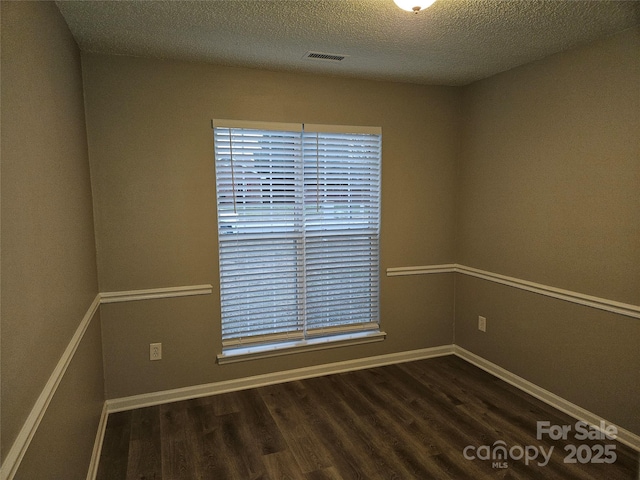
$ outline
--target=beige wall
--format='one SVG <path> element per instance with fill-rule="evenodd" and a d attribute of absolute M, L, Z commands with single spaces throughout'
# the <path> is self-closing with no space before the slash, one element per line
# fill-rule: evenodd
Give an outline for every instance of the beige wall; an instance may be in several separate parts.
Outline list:
<path fill-rule="evenodd" d="M 457 263 L 556 287 L 640 306 L 640 32 L 638 28 L 504 73 L 464 88 L 463 147 L 458 166 L 456 258 Z M 640 321 L 518 291 L 481 280 L 459 277 L 456 281 L 456 343 L 526 379 L 631 430 L 640 434 L 640 352 Z M 478 314 L 488 317 L 488 330 L 484 335 L 476 329 Z"/>
<path fill-rule="evenodd" d="M 457 188 L 458 200 L 456 261 L 461 264 L 627 303 L 640 305 L 640 77 L 639 32 L 637 28 L 593 44 L 559 54 L 471 85 L 464 90 L 464 137 Z"/>
<path fill-rule="evenodd" d="M 102 305 L 107 397 L 112 398 L 361 357 L 416 349 L 452 343 L 453 280 L 450 275 L 428 278 L 381 278 L 381 321 L 388 338 L 380 344 L 342 348 L 222 366 L 213 361 L 221 349 L 215 191 L 211 118 L 227 118 L 251 120 L 382 126 L 383 134 L 381 268 L 453 262 L 455 156 L 457 145 L 459 94 L 458 89 L 377 82 L 145 59 L 84 54 L 83 61 L 89 147 L 94 195 L 100 291 L 118 291 L 211 283 L 214 287 L 214 295 Z M 152 342 L 163 342 L 163 361 L 148 361 L 148 345 Z"/>
<path fill-rule="evenodd" d="M 1 93 L 2 97 L 1 182 L 2 249 L 1 254 L 1 391 L 2 459 L 6 456 L 33 406 L 98 291 L 89 168 L 87 150 L 79 51 L 62 17 L 53 3 L 2 1 L 2 38 Z M 42 428 L 32 440 L 40 455 L 29 449 L 17 478 L 40 478 L 21 473 L 36 471 L 65 473 L 57 478 L 80 478 L 85 477 L 103 399 L 101 346 L 99 319 L 95 319 L 68 371 L 43 420 L 43 425 L 64 417 L 64 431 Z M 52 462 L 70 458 L 75 460 L 54 468 Z M 55 451 L 57 460 L 46 454 Z"/>
<path fill-rule="evenodd" d="M 45 480 L 49 479 L 80 480 L 86 479 L 93 447 L 96 437 L 98 422 L 104 403 L 104 383 L 102 373 L 100 316 L 99 311 L 86 331 L 82 341 L 75 353 L 74 358 L 60 382 L 34 437 L 20 465 L 14 480 Z"/>

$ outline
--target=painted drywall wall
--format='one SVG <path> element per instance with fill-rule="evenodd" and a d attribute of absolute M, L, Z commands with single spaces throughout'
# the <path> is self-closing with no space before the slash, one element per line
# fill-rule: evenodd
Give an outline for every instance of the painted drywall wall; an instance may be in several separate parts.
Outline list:
<path fill-rule="evenodd" d="M 462 152 L 458 163 L 456 261 L 460 264 L 568 290 L 640 306 L 640 29 L 636 28 L 591 44 L 564 52 L 468 86 L 464 92 Z M 637 402 L 640 394 L 640 320 L 581 307 L 465 277 L 457 277 L 455 343 L 516 374 L 634 432 L 640 434 L 640 413 Z M 477 331 L 477 315 L 487 316 L 487 334 Z"/>
<path fill-rule="evenodd" d="M 1 286 L 1 392 L 2 456 L 4 460 L 33 406 L 98 292 L 91 194 L 79 51 L 57 7 L 51 2 L 2 2 L 2 63 L 1 67 L 2 123 L 1 151 L 2 157 L 1 213 L 2 217 Z M 77 458 L 62 469 L 51 469 L 66 474 L 57 478 L 85 477 L 101 407 L 96 399 L 103 398 L 100 328 L 92 325 L 88 344 L 79 346 L 79 360 L 74 359 L 68 368 L 72 375 L 61 383 L 64 402 L 54 400 L 43 421 L 65 417 L 64 431 L 39 430 L 33 440 L 41 455 L 32 455 L 29 450 L 21 468 L 46 472 L 56 459 L 42 452 L 56 451 L 64 458 Z M 84 443 L 75 444 L 80 437 Z M 92 366 L 86 368 L 76 362 Z"/>
<path fill-rule="evenodd" d="M 382 126 L 383 134 L 381 268 L 451 262 L 453 255 L 453 224 L 455 161 L 459 94 L 455 88 L 408 85 L 136 58 L 83 54 L 88 136 L 94 196 L 99 280 L 102 292 L 204 284 L 214 285 L 214 295 L 112 304 L 102 306 L 107 396 L 111 398 L 259 374 L 280 370 L 452 343 L 453 278 L 449 275 L 411 280 L 381 277 L 381 322 L 389 338 L 375 345 L 355 346 L 223 366 L 215 364 L 215 355 L 221 351 L 215 191 L 211 118 L 223 118 L 270 121 Z M 150 342 L 163 342 L 163 361 L 150 362 L 147 355 Z"/>
<path fill-rule="evenodd" d="M 640 161 L 640 79 L 639 32 L 637 28 L 599 42 L 553 56 L 474 84 L 464 90 L 464 137 L 457 188 L 459 204 L 456 261 L 461 264 L 626 303 L 640 304 Z"/>
<path fill-rule="evenodd" d="M 14 479 L 19 480 L 50 479 L 73 479 L 82 480 L 86 478 L 96 437 L 97 429 L 104 403 L 104 383 L 102 373 L 102 357 L 95 352 L 101 352 L 101 340 L 100 315 L 98 310 L 87 329 L 70 365 L 67 369 L 27 450 Z"/>

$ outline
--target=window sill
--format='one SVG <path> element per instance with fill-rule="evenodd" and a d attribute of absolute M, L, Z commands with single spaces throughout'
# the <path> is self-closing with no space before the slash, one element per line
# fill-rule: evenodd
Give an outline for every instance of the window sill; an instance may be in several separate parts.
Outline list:
<path fill-rule="evenodd" d="M 303 340 L 287 341 L 270 344 L 230 348 L 217 356 L 217 362 L 222 365 L 226 364 L 285 355 L 340 347 L 364 344 L 382 341 L 386 338 L 386 333 L 379 331 L 368 331 L 336 335 Z"/>

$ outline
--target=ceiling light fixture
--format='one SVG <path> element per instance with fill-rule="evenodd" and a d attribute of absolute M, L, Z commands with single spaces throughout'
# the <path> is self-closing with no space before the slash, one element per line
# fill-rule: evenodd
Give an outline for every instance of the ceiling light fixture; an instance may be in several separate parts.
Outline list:
<path fill-rule="evenodd" d="M 400 8 L 407 11 L 416 13 L 429 7 L 436 1 L 434 0 L 394 0 L 394 3 Z"/>

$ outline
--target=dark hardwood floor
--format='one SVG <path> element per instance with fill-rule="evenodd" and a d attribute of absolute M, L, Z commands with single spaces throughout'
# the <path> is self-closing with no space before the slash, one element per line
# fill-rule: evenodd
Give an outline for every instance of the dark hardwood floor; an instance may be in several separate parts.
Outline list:
<path fill-rule="evenodd" d="M 289 479 L 296 480 L 347 479 L 476 479 L 493 478 L 516 479 L 638 479 L 638 452 L 611 440 L 576 440 L 575 420 L 457 357 L 449 356 L 316 378 L 117 413 L 109 415 L 98 472 L 99 480 Z M 572 426 L 566 441 L 552 441 L 547 436 L 537 440 L 536 421 L 548 421 L 550 426 Z M 500 460 L 483 459 L 500 445 L 506 446 L 507 456 Z M 617 459 L 612 463 L 595 463 L 588 460 L 612 458 L 612 451 Z M 518 458 L 525 452 L 536 459 Z"/>

